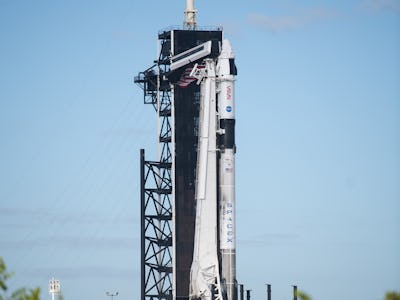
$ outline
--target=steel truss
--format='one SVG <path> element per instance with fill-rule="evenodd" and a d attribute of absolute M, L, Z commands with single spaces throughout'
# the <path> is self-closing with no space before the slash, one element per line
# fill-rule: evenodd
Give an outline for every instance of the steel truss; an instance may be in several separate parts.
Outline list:
<path fill-rule="evenodd" d="M 155 65 L 141 73 L 133 80 L 144 90 L 144 103 L 153 105 L 158 115 L 158 129 L 159 161 L 146 161 L 143 148 L 140 153 L 141 165 L 141 281 L 141 300 L 172 299 L 173 279 L 173 255 L 172 250 L 173 244 L 172 240 L 173 236 L 172 220 L 173 210 L 173 177 L 172 173 L 173 167 L 172 147 L 173 147 L 172 109 L 171 86 L 165 75 L 169 69 L 169 51 L 164 51 L 169 45 L 169 40 L 163 39 L 161 43 L 161 49 L 159 58 Z"/>

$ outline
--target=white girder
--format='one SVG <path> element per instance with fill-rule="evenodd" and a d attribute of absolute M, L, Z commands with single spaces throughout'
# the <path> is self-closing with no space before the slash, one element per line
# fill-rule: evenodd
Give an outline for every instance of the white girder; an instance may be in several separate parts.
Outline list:
<path fill-rule="evenodd" d="M 218 243 L 217 236 L 218 229 L 217 218 L 217 153 L 216 134 L 217 126 L 215 61 L 213 59 L 205 59 L 206 66 L 204 76 L 201 85 L 199 132 L 198 158 L 196 180 L 196 213 L 195 234 L 193 260 L 191 271 L 191 284 L 190 299 L 212 300 L 212 289 L 214 293 L 214 299 L 218 300 L 222 300 L 221 285 L 220 279 L 217 247 Z"/>

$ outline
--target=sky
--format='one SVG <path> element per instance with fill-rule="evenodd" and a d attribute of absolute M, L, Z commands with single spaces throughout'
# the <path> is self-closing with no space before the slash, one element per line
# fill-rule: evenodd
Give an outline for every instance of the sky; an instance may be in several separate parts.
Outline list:
<path fill-rule="evenodd" d="M 400 290 L 400 0 L 215 1 L 199 0 L 194 3 L 198 11 L 198 25 L 221 25 L 235 52 L 238 75 L 236 83 L 236 111 L 237 277 L 257 300 L 266 298 L 266 283 L 271 283 L 273 300 L 291 300 L 292 285 L 296 285 L 315 299 L 379 300 L 389 290 Z M 143 104 L 142 90 L 133 83 L 133 77 L 151 65 L 157 54 L 157 34 L 160 29 L 182 24 L 185 1 L 83 0 L 55 1 L 0 0 L 0 255 L 15 275 L 9 282 L 10 291 L 20 287 L 41 287 L 43 299 L 48 299 L 48 281 L 53 277 L 60 279 L 64 300 L 107 299 L 106 292 L 119 292 L 117 300 L 139 299 L 140 295 L 139 150 L 145 147 L 147 159 L 157 159 L 157 119 L 153 107 Z"/>

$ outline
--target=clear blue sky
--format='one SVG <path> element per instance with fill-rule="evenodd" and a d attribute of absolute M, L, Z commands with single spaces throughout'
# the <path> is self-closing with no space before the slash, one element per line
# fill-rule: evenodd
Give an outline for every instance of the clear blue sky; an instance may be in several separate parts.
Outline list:
<path fill-rule="evenodd" d="M 272 283 L 274 300 L 290 299 L 292 283 L 319 299 L 379 300 L 390 289 L 400 290 L 400 0 L 278 1 L 226 1 L 197 0 L 199 25 L 223 25 L 236 53 L 239 73 L 236 87 L 237 113 L 237 174 L 238 278 L 257 300 L 266 298 L 265 283 Z M 139 221 L 139 148 L 147 148 L 148 158 L 156 159 L 156 115 L 150 106 L 142 105 L 142 91 L 133 84 L 133 77 L 153 63 L 157 53 L 157 31 L 168 26 L 182 24 L 185 1 L 98 1 L 0 0 L 0 254 L 14 273 L 10 288 L 41 286 L 43 299 L 48 299 L 47 284 L 52 275 L 60 279 L 65 299 L 107 299 L 105 291 L 119 291 L 118 300 L 138 299 L 140 294 Z"/>

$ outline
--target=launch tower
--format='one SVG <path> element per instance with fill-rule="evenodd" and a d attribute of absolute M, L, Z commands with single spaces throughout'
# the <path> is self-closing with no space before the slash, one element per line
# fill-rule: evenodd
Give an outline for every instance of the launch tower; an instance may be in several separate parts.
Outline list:
<path fill-rule="evenodd" d="M 191 291 L 191 270 L 193 266 L 195 243 L 195 236 L 200 234 L 196 230 L 196 190 L 199 183 L 198 171 L 199 134 L 202 124 L 200 111 L 204 109 L 203 105 L 205 86 L 203 77 L 207 77 L 207 62 L 214 69 L 222 54 L 223 33 L 220 27 L 198 27 L 196 21 L 196 12 L 192 0 L 188 0 L 183 27 L 161 30 L 158 34 L 159 47 L 160 51 L 157 59 L 152 66 L 136 76 L 135 81 L 144 91 L 144 103 L 154 106 L 158 119 L 158 159 L 151 161 L 146 159 L 144 149 L 140 152 L 141 168 L 141 300 L 166 299 L 176 300 L 201 299 L 218 299 L 216 288 L 210 287 L 210 295 L 206 297 L 195 296 Z M 218 144 L 219 150 L 214 149 L 215 159 L 219 161 L 225 150 L 228 141 L 229 153 L 234 152 L 234 120 L 230 117 L 223 121 L 219 119 L 215 102 L 222 87 L 226 91 L 224 83 L 215 87 L 215 76 L 209 80 L 214 83 L 214 94 L 215 120 L 219 122 L 215 127 L 215 148 Z M 216 177 L 216 203 L 221 194 L 232 193 L 226 190 L 231 185 Z M 220 263 L 228 262 L 235 272 L 234 249 L 224 256 L 215 256 Z M 236 292 L 224 292 L 223 298 L 227 300 L 237 300 Z M 231 62 L 231 77 L 237 73 L 232 59 L 227 58 L 229 74 L 229 62 Z M 223 172 L 218 167 L 219 163 L 215 163 L 215 176 Z M 227 208 L 215 205 L 216 214 Z M 216 237 L 221 236 L 221 230 L 217 230 Z M 216 225 L 221 226 L 220 221 L 216 219 Z M 218 239 L 216 248 L 222 243 Z M 231 85 L 229 93 L 234 93 Z M 225 91 L 220 98 L 226 97 Z M 218 267 L 218 273 L 224 267 Z M 233 106 L 226 110 L 231 111 Z"/>

